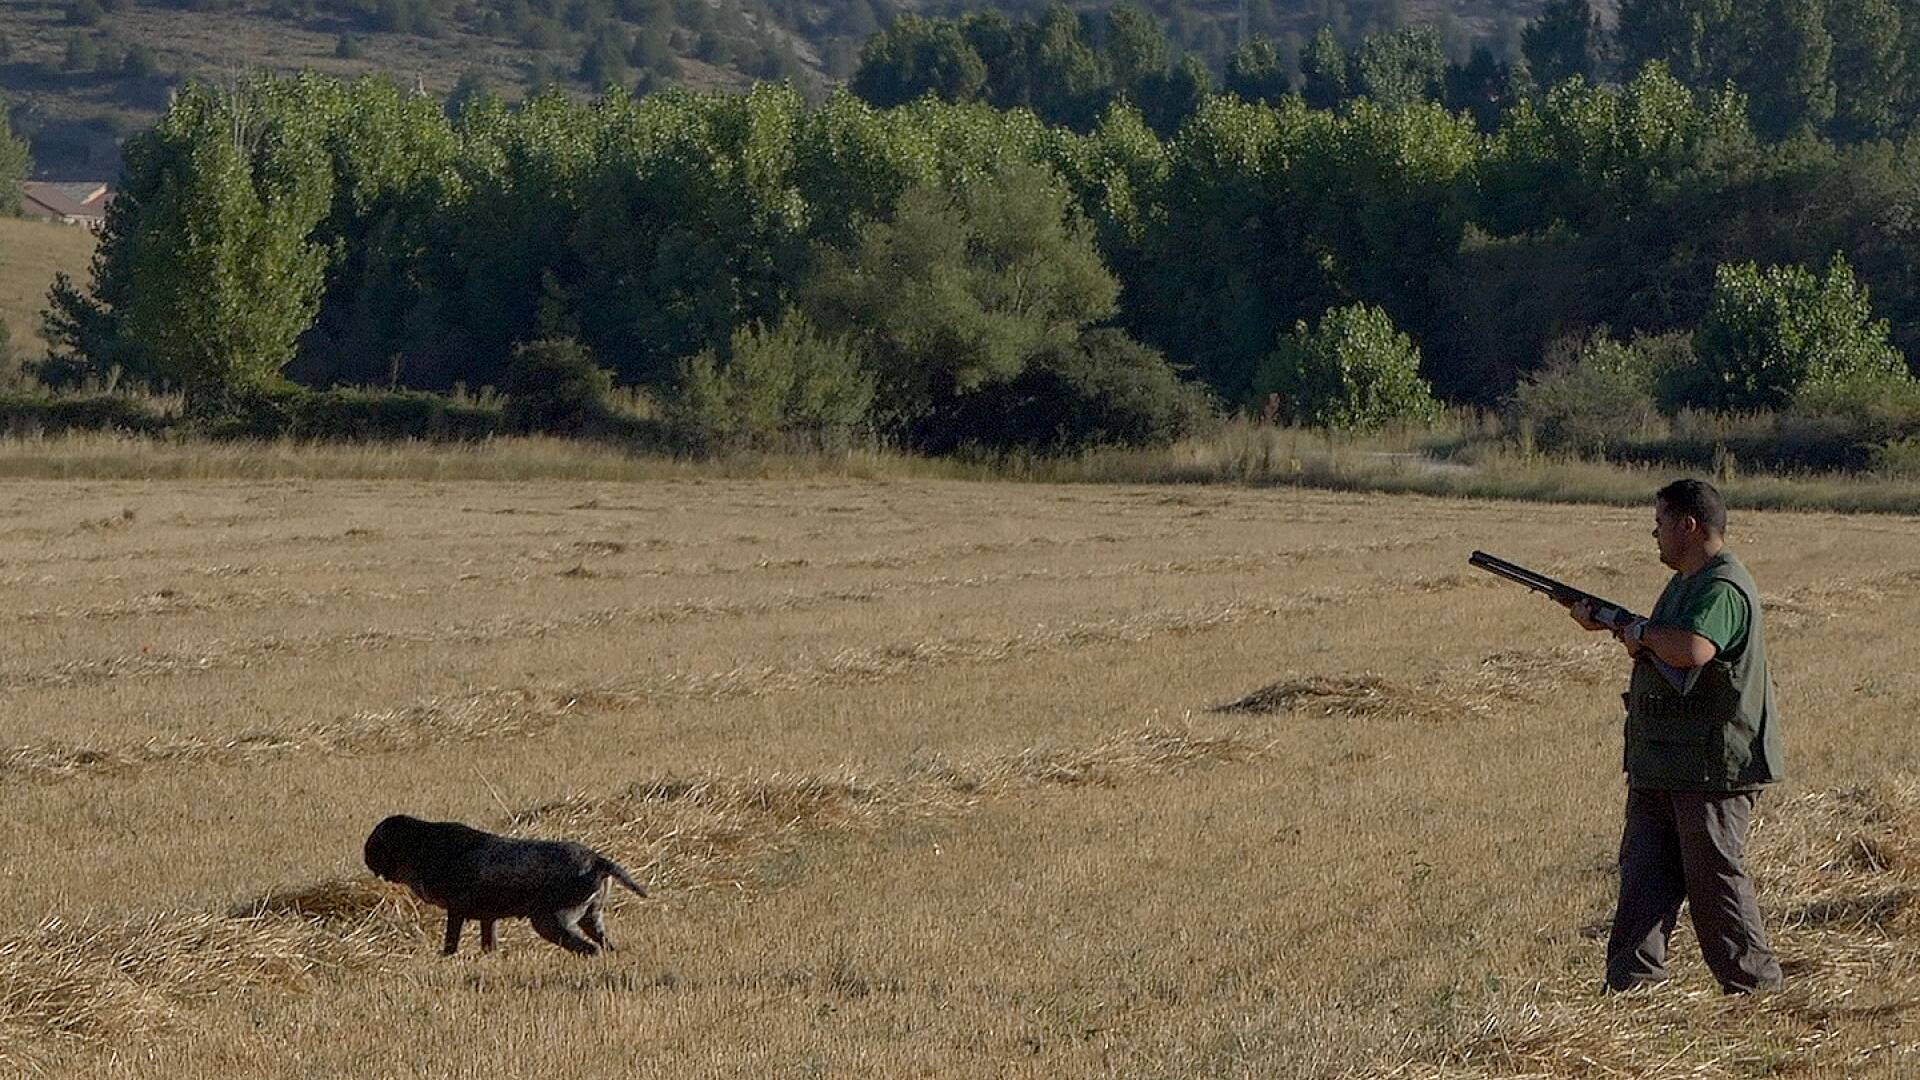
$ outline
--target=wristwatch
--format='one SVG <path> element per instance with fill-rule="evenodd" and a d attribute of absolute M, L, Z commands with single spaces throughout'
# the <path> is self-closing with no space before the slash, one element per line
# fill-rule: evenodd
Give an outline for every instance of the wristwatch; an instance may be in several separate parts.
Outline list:
<path fill-rule="evenodd" d="M 1624 641 L 1631 644 L 1641 644 L 1648 623 L 1647 619 L 1639 619 L 1628 626 L 1622 636 Z"/>

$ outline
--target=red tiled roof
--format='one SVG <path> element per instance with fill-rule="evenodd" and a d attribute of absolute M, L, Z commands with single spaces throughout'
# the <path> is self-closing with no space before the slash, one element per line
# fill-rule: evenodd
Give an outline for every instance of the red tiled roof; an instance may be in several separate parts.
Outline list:
<path fill-rule="evenodd" d="M 61 218 L 96 218 L 104 215 L 105 205 L 110 196 L 105 184 L 96 182 L 60 183 L 29 181 L 21 185 L 24 199 L 30 204 L 26 209 Z"/>

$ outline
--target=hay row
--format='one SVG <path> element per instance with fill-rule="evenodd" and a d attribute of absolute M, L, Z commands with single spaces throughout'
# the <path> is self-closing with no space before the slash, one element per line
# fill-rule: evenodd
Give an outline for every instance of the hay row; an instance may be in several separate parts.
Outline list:
<path fill-rule="evenodd" d="M 1151 572 L 1141 568 L 1104 568 L 1079 571 L 1022 570 L 968 577 L 940 576 L 743 600 L 707 598 L 666 603 L 603 608 L 555 619 L 504 617 L 469 624 L 404 631 L 379 630 L 285 638 L 216 639 L 191 652 L 169 653 L 148 650 L 100 659 L 68 661 L 49 666 L 0 672 L 0 690 L 77 688 L 118 680 L 182 676 L 201 672 L 248 667 L 255 662 L 436 645 L 480 645 L 624 625 L 676 623 L 689 620 L 743 618 L 843 604 L 873 602 L 888 594 L 966 589 L 1037 580 L 1081 581 Z M 1433 591 L 1462 587 L 1467 582 L 1458 575 L 1415 575 L 1387 584 L 1362 586 L 1341 590 L 1317 590 L 1266 604 L 1273 608 L 1296 601 L 1318 608 L 1331 596 L 1359 600 L 1406 589 Z M 1139 618 L 1179 620 L 1186 617 L 1178 613 L 1146 612 Z M 1182 573 L 1181 564 L 1167 563 L 1160 572 Z"/>
<path fill-rule="evenodd" d="M 662 891 L 752 887 L 756 862 L 811 835 L 838 832 L 870 832 L 905 821 L 957 818 L 989 800 L 1011 798 L 1044 787 L 1111 785 L 1213 765 L 1248 762 L 1265 754 L 1270 745 L 1237 735 L 1202 736 L 1190 730 L 1147 727 L 1080 748 L 1032 748 L 979 761 L 954 763 L 940 758 L 912 760 L 899 778 L 868 779 L 852 773 L 825 776 L 769 774 L 671 776 L 638 782 L 608 796 L 570 797 L 517 811 L 498 826 L 513 835 L 562 836 L 602 849 Z M 391 906 L 395 890 L 361 877 L 273 893 L 242 913 L 290 914 L 353 924 L 375 916 L 405 920 L 411 911 Z"/>
<path fill-rule="evenodd" d="M 0 621 L 26 625 L 59 621 L 114 621 L 119 619 L 169 617 L 212 613 L 291 609 L 304 610 L 345 602 L 391 602 L 432 597 L 443 591 L 423 586 L 402 591 L 365 589 L 344 586 L 320 590 L 304 591 L 280 588 L 232 591 L 216 595 L 196 595 L 169 588 L 119 600 L 92 604 L 18 609 Z"/>
<path fill-rule="evenodd" d="M 1351 676 L 1291 676 L 1209 709 L 1218 713 L 1267 715 L 1292 712 L 1359 719 L 1388 718 L 1430 723 L 1485 713 L 1503 705 L 1538 703 L 1559 687 L 1569 684 L 1592 685 L 1620 676 L 1622 667 L 1617 648 L 1608 642 L 1493 653 L 1466 671 L 1447 672 L 1417 683 L 1391 681 L 1369 673 Z"/>
<path fill-rule="evenodd" d="M 46 668 L 19 670 L 0 675 L 0 689 L 60 689 L 91 686 L 114 680 L 177 676 L 213 670 L 245 668 L 260 660 L 304 659 L 319 656 L 442 645 L 479 645 L 639 623 L 665 624 L 705 618 L 740 618 L 835 604 L 869 602 L 877 593 L 843 589 L 811 594 L 794 593 L 772 598 L 751 600 L 699 599 L 663 604 L 602 608 L 558 619 L 504 617 L 449 627 L 412 630 L 377 630 L 283 638 L 210 641 L 192 653 L 141 652 L 94 660 L 70 661 Z"/>
<path fill-rule="evenodd" d="M 1920 1074 L 1920 1042 L 1888 1040 L 1886 1034 L 1920 1014 L 1920 782 L 1911 777 L 1872 788 L 1859 787 L 1807 794 L 1771 805 L 1763 799 L 1749 854 L 1774 947 L 1788 972 L 1787 989 L 1755 999 L 1725 998 L 1706 980 L 1685 920 L 1672 948 L 1683 977 L 1674 984 L 1618 997 L 1597 993 L 1605 949 L 1598 940 L 1582 945 L 1577 964 L 1555 979 L 1502 992 L 1473 1032 L 1427 1056 L 1362 1073 L 1370 1080 L 1581 1080 L 1606 1077 L 1683 1077 L 1722 1080 L 1821 1069 L 1889 1075 Z"/>
<path fill-rule="evenodd" d="M 314 608 L 347 602 L 390 602 L 434 596 L 445 589 L 421 586 L 401 591 L 340 586 L 312 591 L 272 588 L 237 590 L 207 597 L 167 588 L 129 598 L 93 604 L 17 609 L 0 619 L 0 623 L 36 624 L 57 621 L 106 621 L 229 612 Z M 1186 560 L 1143 561 L 1077 571 L 1034 569 L 967 576 L 939 575 L 908 581 L 879 583 L 858 591 L 930 590 L 1040 581 L 1073 581 L 1152 576 L 1174 576 L 1257 571 L 1326 557 L 1368 554 L 1419 546 L 1417 538 L 1354 545 L 1319 545 L 1262 553 L 1226 555 Z M 692 573 L 669 570 L 640 571 L 639 576 L 676 577 L 720 576 L 756 570 L 787 569 L 895 568 L 918 564 L 922 559 L 872 555 L 816 561 L 800 558 L 712 566 Z M 513 636 L 595 628 L 606 621 L 561 620 L 514 629 L 492 623 L 446 631 L 458 641 L 491 641 Z M 594 578 L 635 576 L 629 572 L 590 568 L 582 555 L 619 554 L 628 546 L 610 541 L 577 541 L 560 549 L 567 557 L 548 560 L 571 564 L 557 576 Z M 1088 540 L 1033 537 L 1022 541 L 986 542 L 952 546 L 947 555 L 1011 551 L 1026 545 L 1068 546 Z M 267 646 L 257 655 L 322 653 L 363 639 L 341 637 Z M 526 581 L 535 575 L 517 570 L 497 580 Z M 637 621 L 649 621 L 645 609 L 621 609 Z M 464 573 L 456 580 L 463 584 L 486 580 L 481 574 Z M 431 644 L 441 639 L 409 637 L 396 644 Z M 724 611 L 720 615 L 757 614 L 761 611 Z M 226 573 L 253 572 L 247 568 L 227 568 Z"/>
<path fill-rule="evenodd" d="M 994 663 L 1043 652 L 1102 644 L 1140 642 L 1165 634 L 1193 633 L 1302 611 L 1351 598 L 1352 591 L 1322 593 L 1309 602 L 1229 605 L 1184 612 L 1150 612 L 1125 619 L 1073 624 L 1000 639 L 950 638 L 847 651 L 816 664 L 787 667 L 736 668 L 714 673 L 676 674 L 624 684 L 560 691 L 495 689 L 458 699 L 432 699 L 399 709 L 357 713 L 284 731 L 260 730 L 231 737 L 153 740 L 117 747 L 82 747 L 59 743 L 21 745 L 0 754 L 0 777 L 45 782 L 166 765 L 203 763 L 234 764 L 297 753 L 345 754 L 390 751 L 454 741 L 534 735 L 550 729 L 571 708 L 618 710 L 673 697 L 712 700 L 798 691 L 821 686 L 876 682 L 939 665 Z"/>
<path fill-rule="evenodd" d="M 376 922 L 330 927 L 311 920 L 264 916 L 234 917 L 200 913 L 172 913 L 141 920 L 118 922 L 69 922 L 53 917 L 27 935 L 0 941 L 0 1074 L 17 1075 L 41 1072 L 59 1053 L 77 1044 L 104 1047 L 124 1039 L 150 1036 L 174 1022 L 180 1008 L 242 988 L 269 986 L 304 988 L 331 972 L 377 970 L 391 963 L 395 947 Z"/>
<path fill-rule="evenodd" d="M 446 541 L 471 542 L 477 538 L 473 531 L 455 529 L 388 535 L 385 530 L 356 526 L 333 532 L 247 537 L 228 536 L 213 542 L 105 550 L 75 551 L 63 546 L 35 555 L 0 556 L 0 567 L 87 566 L 105 562 L 120 563 L 149 559 L 170 561 L 199 552 L 224 556 L 239 552 L 262 551 L 306 545 L 364 544 L 370 541 L 434 544 Z M 576 530 L 567 526 L 555 525 L 550 527 L 484 534 L 484 539 L 491 544 L 566 536 Z M 179 527 L 180 521 L 161 522 L 164 527 Z"/>
<path fill-rule="evenodd" d="M 0 755 L 0 780 L 46 783 L 90 775 L 122 774 L 156 766 L 199 764 L 244 764 L 292 754 L 346 755 L 403 751 L 428 746 L 485 739 L 530 737 L 551 729 L 575 705 L 574 699 L 519 689 L 492 689 L 460 697 L 431 699 L 397 709 L 358 712 L 281 732 L 258 730 L 220 738 L 175 737 L 104 748 L 51 743 L 16 746 Z"/>
<path fill-rule="evenodd" d="M 1167 636 L 1185 636 L 1304 614 L 1332 605 L 1375 596 L 1395 590 L 1371 586 L 1344 590 L 1321 590 L 1268 601 L 1234 601 L 1202 608 L 1148 611 L 1121 618 L 1078 622 L 995 638 L 955 636 L 846 650 L 820 663 L 795 666 L 743 666 L 717 673 L 668 675 L 587 695 L 585 700 L 604 706 L 621 707 L 661 696 L 717 700 L 800 691 L 817 687 L 881 682 L 933 667 L 1003 663 L 1031 656 L 1094 647 L 1135 644 Z"/>
<path fill-rule="evenodd" d="M 389 970 L 433 943 L 441 916 L 398 888 L 360 875 L 275 891 L 219 914 L 176 912 L 133 921 L 71 923 L 52 918 L 30 933 L 0 941 L 0 1073 L 39 1072 L 76 1047 L 121 1047 L 179 1023 L 183 1010 L 242 988 L 308 989 L 320 978 Z M 990 799 L 1011 797 L 1045 786 L 1115 783 L 1259 757 L 1267 747 L 1238 737 L 1203 737 L 1186 730 L 1147 728 L 1078 749 L 1035 749 L 971 764 L 917 762 L 900 778 L 871 781 L 850 774 L 831 777 L 772 775 L 671 777 L 638 783 L 608 797 L 564 799 L 514 814 L 503 826 L 515 834 L 564 836 L 597 846 L 630 867 L 657 892 L 755 888 L 757 861 L 821 834 L 879 829 L 905 820 L 954 819 Z"/>
<path fill-rule="evenodd" d="M 240 764 L 300 753 L 340 755 L 389 752 L 462 741 L 535 736 L 550 730 L 575 708 L 616 711 L 674 697 L 721 700 L 904 677 L 920 669 L 953 664 L 990 664 L 1062 649 L 1145 641 L 1161 635 L 1193 633 L 1283 616 L 1353 598 L 1350 594 L 1326 593 L 1309 605 L 1230 605 L 1181 613 L 1150 613 L 1129 619 L 1077 624 L 1000 639 L 942 639 L 844 652 L 817 665 L 728 669 L 721 672 L 673 675 L 632 683 L 566 690 L 492 688 L 462 697 L 429 699 L 398 709 L 359 712 L 282 731 L 260 729 L 230 737 L 151 740 L 115 747 L 46 743 L 15 746 L 0 754 L 0 778 L 40 783 L 184 764 Z M 1432 721 L 1485 710 L 1503 702 L 1539 700 L 1554 684 L 1569 680 L 1592 683 L 1612 676 L 1618 668 L 1606 647 L 1591 645 L 1492 654 L 1470 673 L 1413 688 L 1371 676 L 1310 676 L 1280 681 L 1212 710 L 1229 713 L 1317 712 L 1355 717 L 1396 715 Z"/>

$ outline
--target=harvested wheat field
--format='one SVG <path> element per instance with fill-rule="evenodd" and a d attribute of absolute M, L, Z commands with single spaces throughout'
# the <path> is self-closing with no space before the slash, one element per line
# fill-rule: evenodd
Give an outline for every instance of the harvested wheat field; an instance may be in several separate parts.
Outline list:
<path fill-rule="evenodd" d="M 167 482 L 17 481 L 0 488 L 0 852 L 0 1073 L 78 1077 L 1903 1077 L 1920 1075 L 1920 708 L 1919 520 L 1736 512 L 1731 536 L 1767 592 L 1793 779 L 1764 798 L 1751 859 L 1791 989 L 1757 1000 L 1722 999 L 1683 929 L 1673 984 L 1622 999 L 1597 996 L 1621 807 L 1618 653 L 1544 600 L 1464 565 L 1482 547 L 1644 609 L 1662 584 L 1644 511 L 1265 490 L 686 478 L 633 483 Z M 396 811 L 596 844 L 653 886 L 649 901 L 616 893 L 608 920 L 619 953 L 582 961 L 505 922 L 498 953 L 438 957 L 439 915 L 365 874 L 359 848 L 372 823 Z"/>

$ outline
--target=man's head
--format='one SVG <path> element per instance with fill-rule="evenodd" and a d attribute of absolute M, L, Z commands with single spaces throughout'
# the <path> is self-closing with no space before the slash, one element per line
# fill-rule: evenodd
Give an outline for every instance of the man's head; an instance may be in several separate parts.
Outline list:
<path fill-rule="evenodd" d="M 1661 562 L 1677 571 L 1688 572 L 1695 570 L 1723 546 L 1726 523 L 1726 508 L 1722 496 L 1712 485 L 1700 480 L 1684 479 L 1668 484 L 1656 494 L 1654 537 L 1658 545 Z"/>

